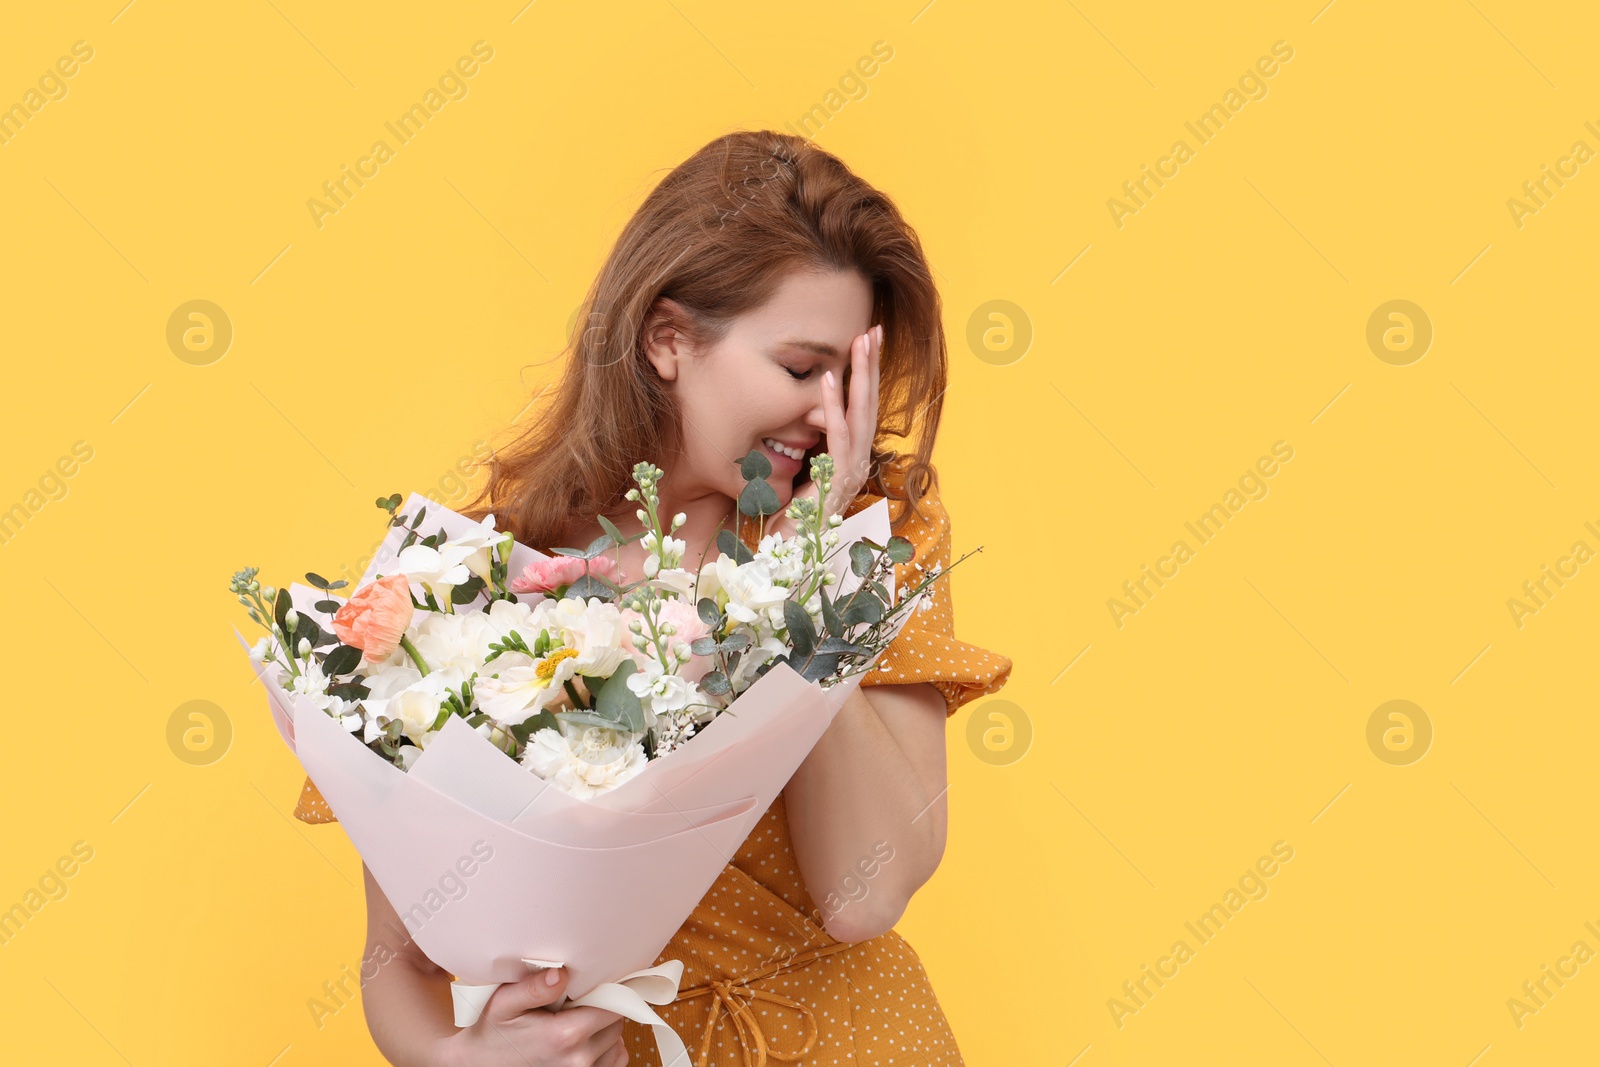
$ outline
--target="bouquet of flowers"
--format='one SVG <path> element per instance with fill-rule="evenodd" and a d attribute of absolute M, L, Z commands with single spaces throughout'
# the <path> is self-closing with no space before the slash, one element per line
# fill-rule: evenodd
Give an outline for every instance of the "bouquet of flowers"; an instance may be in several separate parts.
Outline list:
<path fill-rule="evenodd" d="M 556 548 L 557 557 L 536 559 L 509 581 L 513 537 L 496 531 L 492 514 L 465 533 L 420 535 L 427 505 L 404 515 L 398 494 L 376 501 L 404 533 L 388 571 L 341 602 L 335 593 L 346 585 L 308 572 L 306 580 L 324 594 L 312 608 L 331 617 L 330 627 L 296 609 L 292 591 L 259 584 L 256 567 L 238 571 L 230 587 L 264 630 L 250 657 L 278 668 L 281 687 L 330 715 L 385 759 L 407 770 L 452 717 L 460 717 L 498 748 L 562 790 L 585 797 L 613 788 L 687 741 L 776 664 L 785 663 L 825 688 L 865 669 L 898 630 L 900 620 L 941 572 L 936 563 L 916 586 L 892 595 L 893 564 L 910 562 L 913 548 L 904 538 L 859 539 L 847 547 L 851 571 L 859 581 L 847 595 L 829 594 L 840 578 L 827 564 L 838 551 L 840 515 L 825 517 L 812 499 L 795 502 L 796 536 L 767 535 L 753 552 L 725 529 L 718 540 L 719 556 L 693 573 L 681 567 L 685 543 L 670 536 L 686 519 L 679 513 L 665 531 L 658 511 L 661 468 L 641 462 L 634 471 L 642 532 L 627 538 L 602 516 L 604 534 L 586 548 Z M 754 450 L 743 462 L 747 515 L 775 505 L 766 458 Z M 627 586 L 612 580 L 620 564 L 604 554 L 642 537 L 647 553 L 642 580 Z M 812 463 L 820 491 L 827 493 L 833 460 L 824 454 Z"/>
<path fill-rule="evenodd" d="M 585 548 L 561 548 L 545 557 L 495 529 L 492 515 L 477 523 L 416 497 L 379 499 L 392 527 L 382 549 L 349 599 L 316 572 L 289 589 L 262 585 L 255 567 L 236 572 L 230 589 L 267 633 L 248 649 L 278 725 L 421 949 L 453 974 L 457 1025 L 471 1025 L 494 989 L 536 962 L 568 965 L 574 1002 L 595 1004 L 654 1025 L 664 1064 L 674 1063 L 683 1044 L 647 1005 L 673 999 L 682 962 L 649 967 L 845 702 L 942 573 L 936 564 L 906 589 L 896 590 L 895 564 L 914 564 L 910 542 L 889 535 L 886 500 L 850 516 L 824 515 L 834 461 L 823 454 L 810 461 L 818 499 L 798 498 L 787 507 L 797 533 L 764 537 L 753 551 L 724 529 L 715 559 L 684 570 L 681 513 L 664 529 L 656 488 L 664 473 L 648 462 L 634 469 L 641 532 L 628 537 L 602 516 L 603 535 Z M 741 513 L 763 517 L 778 510 L 767 459 L 754 450 L 742 462 Z M 443 872 L 464 871 L 470 845 L 477 905 L 451 908 L 436 888 Z M 640 538 L 647 553 L 643 578 L 620 584 L 620 547 Z M 423 533 L 430 510 L 438 527 Z"/>

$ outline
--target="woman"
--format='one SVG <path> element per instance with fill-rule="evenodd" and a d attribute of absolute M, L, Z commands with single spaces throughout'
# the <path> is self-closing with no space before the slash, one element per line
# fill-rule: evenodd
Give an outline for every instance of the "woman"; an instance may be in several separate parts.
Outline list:
<path fill-rule="evenodd" d="M 664 178 L 626 225 L 582 309 L 585 323 L 553 397 L 525 434 L 491 460 L 489 480 L 467 515 L 491 514 L 522 543 L 541 548 L 587 544 L 603 531 L 595 516 L 605 514 L 625 532 L 639 528 L 627 493 L 634 463 L 647 458 L 663 467 L 661 513 L 685 515 L 686 567 L 727 527 L 754 549 L 764 534 L 793 531 L 782 511 L 794 496 L 818 494 L 808 475 L 811 456 L 830 452 L 837 468 L 826 509 L 847 516 L 883 497 L 890 500 L 891 529 L 917 546 L 915 559 L 897 569 L 897 585 L 918 581 L 920 568 L 950 564 L 950 528 L 930 462 L 948 367 L 938 296 L 917 238 L 892 203 L 834 157 L 797 137 L 766 131 L 735 133 L 712 141 Z M 942 579 L 870 673 L 659 958 L 685 962 L 679 999 L 660 1010 L 702 1064 L 743 1064 L 767 1057 L 804 1064 L 960 1064 L 961 1056 L 919 959 L 891 927 L 941 861 L 946 831 L 945 723 L 959 706 L 1006 683 L 1011 660 L 954 639 L 949 579 Z M 369 873 L 369 940 L 363 999 L 374 1040 L 394 1064 L 658 1064 L 650 1028 L 590 1006 L 539 1012 L 565 991 L 565 970 L 539 973 L 497 990 L 477 1025 L 460 1031 L 451 1025 L 449 977 L 415 948 Z M 762 527 L 737 512 L 741 458 L 754 448 L 768 457 L 781 510 Z M 308 779 L 296 816 L 313 823 L 333 820 Z M 637 541 L 623 549 L 622 581 L 640 577 L 644 550 Z M 910 442 L 906 454 L 878 448 L 886 434 Z"/>

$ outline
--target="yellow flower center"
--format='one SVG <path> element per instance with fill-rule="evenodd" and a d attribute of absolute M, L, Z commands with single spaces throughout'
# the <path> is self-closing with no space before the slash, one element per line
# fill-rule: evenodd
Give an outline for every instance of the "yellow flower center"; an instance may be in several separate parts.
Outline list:
<path fill-rule="evenodd" d="M 575 657 L 579 654 L 577 649 L 569 648 L 562 648 L 551 653 L 537 663 L 535 670 L 536 676 L 542 682 L 549 683 L 553 677 L 559 663 L 565 659 Z"/>

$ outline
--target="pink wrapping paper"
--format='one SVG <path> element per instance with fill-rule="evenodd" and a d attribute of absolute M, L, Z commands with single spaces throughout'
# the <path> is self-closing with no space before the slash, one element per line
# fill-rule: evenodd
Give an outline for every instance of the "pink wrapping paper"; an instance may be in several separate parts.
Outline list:
<path fill-rule="evenodd" d="M 274 723 L 332 810 L 420 949 L 467 987 L 518 980 L 529 972 L 525 959 L 556 961 L 570 968 L 569 997 L 614 995 L 617 983 L 650 968 L 862 680 L 858 674 L 825 690 L 783 664 L 770 670 L 681 748 L 653 761 L 622 785 L 589 800 L 570 796 L 513 761 L 459 718 L 453 718 L 406 772 L 389 763 L 311 703 L 280 688 L 278 665 L 252 663 L 265 686 Z M 838 527 L 840 549 L 863 536 L 885 544 L 889 535 L 887 503 L 879 500 Z M 474 523 L 430 503 L 424 533 L 443 526 L 452 536 Z M 300 585 L 290 589 L 295 605 L 327 626 L 327 616 L 311 607 L 324 593 Z M 859 585 L 842 550 L 835 554 L 836 594 Z M 402 531 L 395 529 L 360 584 L 382 574 Z M 681 967 L 669 978 L 650 971 L 655 1003 L 671 999 Z M 520 545 L 514 550 L 512 575 L 538 554 Z M 458 988 L 458 1022 L 476 1017 L 477 1006 L 464 1010 Z M 666 1062 L 669 1045 L 662 1023 L 656 1030 Z M 427 501 L 413 495 L 408 513 Z M 454 899 L 445 888 L 466 886 Z"/>

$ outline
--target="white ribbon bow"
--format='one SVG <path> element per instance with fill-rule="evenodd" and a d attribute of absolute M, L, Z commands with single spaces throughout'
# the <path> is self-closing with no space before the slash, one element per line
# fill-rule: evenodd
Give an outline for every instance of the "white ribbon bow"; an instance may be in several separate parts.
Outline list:
<path fill-rule="evenodd" d="M 652 1027 L 663 1067 L 688 1067 L 689 1059 L 685 1044 L 676 1033 L 650 1006 L 668 1004 L 676 999 L 684 968 L 682 960 L 669 960 L 659 966 L 635 971 L 613 982 L 600 984 L 581 997 L 570 999 L 567 1004 L 598 1007 Z M 505 983 L 473 984 L 453 981 L 451 986 L 456 1026 L 464 1028 L 475 1024 L 495 990 Z M 523 960 L 531 966 L 550 966 L 546 961 Z"/>

